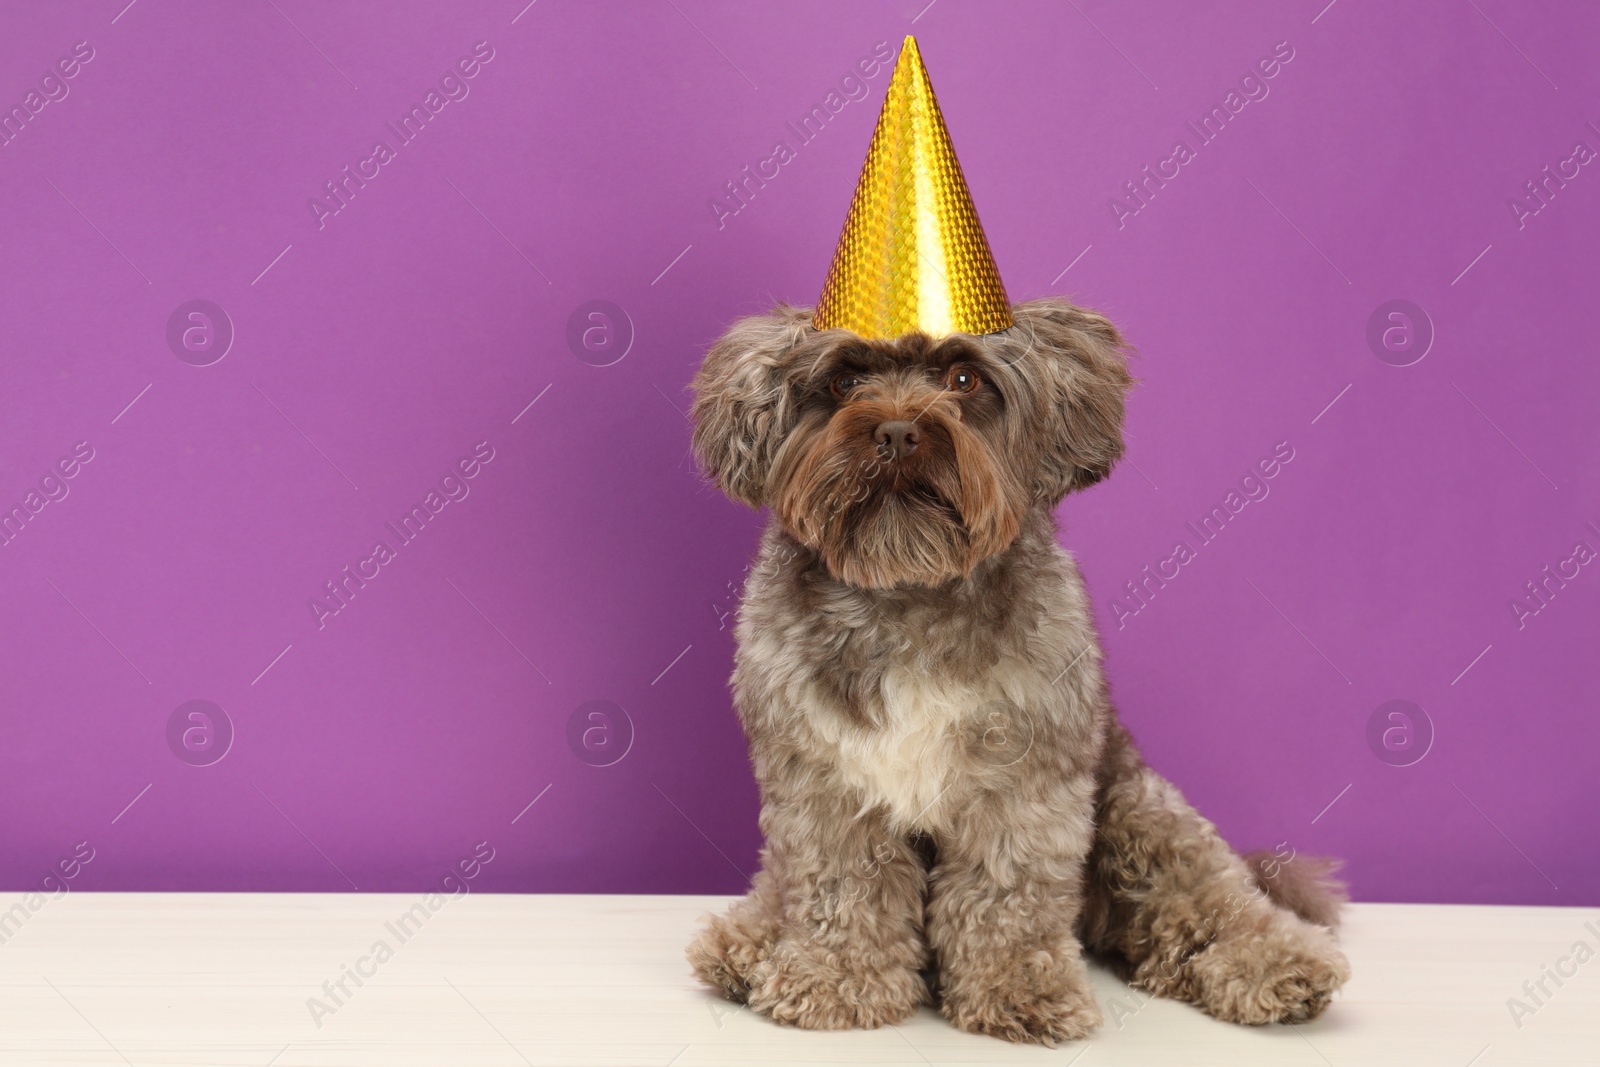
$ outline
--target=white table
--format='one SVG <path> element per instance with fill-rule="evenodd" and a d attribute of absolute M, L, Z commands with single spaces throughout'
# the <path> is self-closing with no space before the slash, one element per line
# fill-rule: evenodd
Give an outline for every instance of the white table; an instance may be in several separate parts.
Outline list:
<path fill-rule="evenodd" d="M 900 1064 L 1173 1064 L 1493 1067 L 1506 1064 L 1600 1064 L 1600 958 L 1587 961 L 1517 1026 L 1505 1002 L 1582 939 L 1599 951 L 1600 909 L 1507 908 L 1368 904 L 1352 907 L 1344 936 L 1355 976 L 1323 1018 L 1307 1026 L 1248 1029 L 1217 1023 L 1185 1005 L 1142 999 L 1106 973 L 1095 974 L 1107 1026 L 1091 1041 L 1048 1051 L 962 1034 L 929 1010 L 902 1026 L 869 1032 L 817 1033 L 780 1028 L 703 990 L 690 977 L 682 953 L 699 915 L 726 902 L 712 897 L 514 896 L 477 894 L 444 903 L 402 941 L 390 927 L 419 897 L 396 895 L 74 894 L 45 904 L 0 946 L 0 1064 L 193 1065 L 487 1065 Z M 367 955 L 380 938 L 395 950 L 392 959 L 362 965 L 371 975 L 337 1005 L 321 988 Z M 315 995 L 335 1009 L 316 1024 L 306 1001 Z"/>

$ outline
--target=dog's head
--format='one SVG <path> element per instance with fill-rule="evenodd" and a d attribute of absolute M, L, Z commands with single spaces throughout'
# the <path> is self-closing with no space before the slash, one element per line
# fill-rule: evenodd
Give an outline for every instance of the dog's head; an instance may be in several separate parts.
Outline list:
<path fill-rule="evenodd" d="M 813 330 L 810 310 L 785 307 L 736 323 L 712 348 L 694 381 L 694 449 L 701 464 L 729 496 L 757 508 L 767 504 L 788 533 L 819 554 L 832 574 L 850 584 L 879 588 L 905 583 L 935 585 L 965 574 L 1012 543 L 1031 508 L 1053 508 L 1068 492 L 1101 481 L 1123 453 L 1124 393 L 1131 384 L 1121 337 L 1108 319 L 1057 298 L 1015 305 L 1013 328 L 986 336 L 959 334 L 936 341 L 916 332 L 892 341 L 866 340 L 847 330 Z"/>

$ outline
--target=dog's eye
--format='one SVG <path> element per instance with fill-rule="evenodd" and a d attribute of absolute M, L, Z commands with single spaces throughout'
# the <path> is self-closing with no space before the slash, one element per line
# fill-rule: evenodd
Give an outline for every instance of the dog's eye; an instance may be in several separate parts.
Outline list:
<path fill-rule="evenodd" d="M 831 381 L 830 386 L 834 395 L 842 399 L 859 384 L 860 380 L 856 374 L 849 372 L 844 372 L 835 375 Z"/>
<path fill-rule="evenodd" d="M 958 363 L 947 372 L 946 383 L 947 388 L 958 393 L 969 394 L 976 390 L 981 383 L 980 377 L 970 367 Z"/>

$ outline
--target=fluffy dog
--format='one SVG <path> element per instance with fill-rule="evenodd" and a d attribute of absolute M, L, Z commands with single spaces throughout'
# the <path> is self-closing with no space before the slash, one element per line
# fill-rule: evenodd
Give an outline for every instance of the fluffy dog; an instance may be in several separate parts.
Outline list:
<path fill-rule="evenodd" d="M 1087 948 L 1144 991 L 1193 1003 L 1220 1019 L 1253 1024 L 1306 1021 L 1321 1013 L 1350 971 L 1332 933 L 1342 896 L 1325 863 L 1283 854 L 1254 861 L 1237 855 L 1169 782 L 1147 767 L 1111 707 L 1090 608 L 1074 560 L 1057 544 L 1054 509 L 1068 492 L 1103 480 L 1124 451 L 1121 429 L 1129 377 L 1122 338 L 1108 319 L 1059 299 L 1014 305 L 1015 326 L 996 334 L 866 340 L 845 329 L 813 330 L 811 310 L 786 307 L 736 323 L 710 351 L 695 380 L 693 449 L 705 470 L 731 498 L 772 512 L 739 612 L 733 691 L 761 792 L 762 867 L 747 896 L 709 923 L 687 952 L 696 974 L 720 992 L 781 1023 L 822 1030 L 898 1023 L 930 1001 L 963 1030 L 1047 1044 L 1088 1035 L 1102 1020 L 1082 959 Z"/>

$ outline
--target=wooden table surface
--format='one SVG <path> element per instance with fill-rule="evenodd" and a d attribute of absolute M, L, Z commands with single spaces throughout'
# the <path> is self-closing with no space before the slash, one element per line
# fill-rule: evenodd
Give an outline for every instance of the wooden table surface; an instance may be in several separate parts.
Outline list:
<path fill-rule="evenodd" d="M 699 915 L 726 903 L 717 897 L 472 895 L 408 914 L 423 898 L 394 894 L 71 894 L 25 915 L 0 913 L 0 1065 L 167 1065 L 505 1065 L 884 1064 L 1281 1065 L 1492 1067 L 1508 1064 L 1600 1064 L 1600 957 L 1600 910 L 1367 904 L 1352 906 L 1344 935 L 1355 976 L 1322 1019 L 1301 1027 L 1242 1028 L 1214 1022 L 1188 1006 L 1142 998 L 1103 971 L 1094 976 L 1108 1023 L 1094 1039 L 1049 1051 L 958 1033 L 929 1009 L 901 1027 L 819 1034 L 778 1027 L 699 988 L 681 954 Z M 1572 972 L 1558 987 L 1544 967 Z M 1580 964 L 1572 951 L 1580 940 L 1590 947 Z"/>

